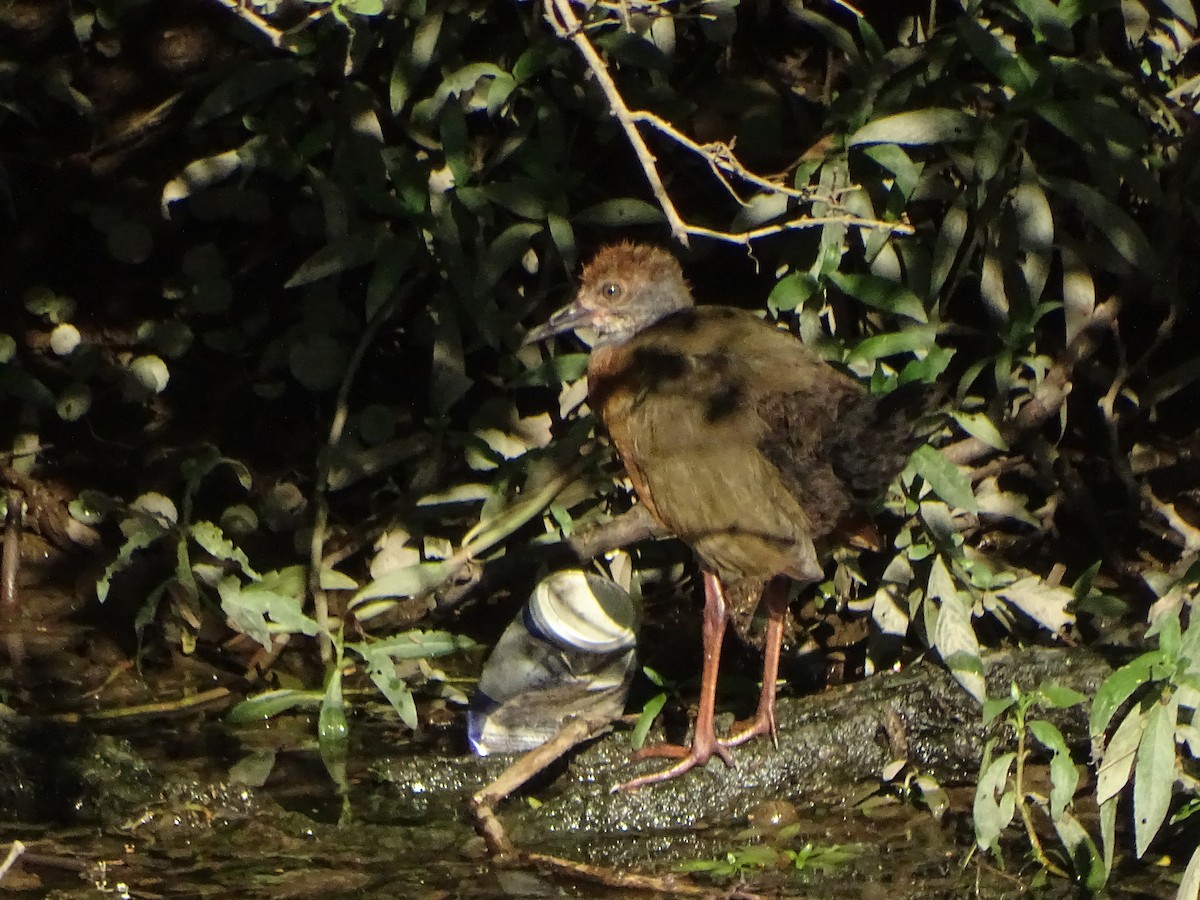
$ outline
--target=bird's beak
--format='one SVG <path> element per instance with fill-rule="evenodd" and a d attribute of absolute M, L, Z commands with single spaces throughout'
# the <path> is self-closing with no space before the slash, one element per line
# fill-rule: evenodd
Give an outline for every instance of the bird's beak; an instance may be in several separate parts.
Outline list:
<path fill-rule="evenodd" d="M 582 305 L 578 300 L 552 314 L 548 321 L 528 332 L 521 346 L 526 346 L 569 330 L 594 324 L 594 314 L 592 310 Z"/>

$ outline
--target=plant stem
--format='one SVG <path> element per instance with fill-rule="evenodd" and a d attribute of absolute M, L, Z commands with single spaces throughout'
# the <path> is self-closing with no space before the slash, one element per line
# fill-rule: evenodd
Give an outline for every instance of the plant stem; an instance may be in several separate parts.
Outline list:
<path fill-rule="evenodd" d="M 1050 859 L 1045 852 L 1035 829 L 1031 812 L 1027 803 L 1024 785 L 1024 767 L 1027 754 L 1026 739 L 1026 730 L 1024 726 L 1024 715 L 1021 714 L 1018 723 L 1018 745 L 1016 763 L 1016 801 L 1032 848 L 1037 861 L 1045 870 L 1058 877 L 1069 878 L 1069 874 Z"/>

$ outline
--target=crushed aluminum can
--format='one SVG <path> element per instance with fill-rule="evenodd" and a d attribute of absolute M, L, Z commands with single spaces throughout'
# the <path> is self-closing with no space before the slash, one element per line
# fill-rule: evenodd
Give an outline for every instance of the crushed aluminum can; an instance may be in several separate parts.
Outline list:
<path fill-rule="evenodd" d="M 611 580 L 579 570 L 563 570 L 547 576 L 536 587 L 527 603 L 502 635 L 485 664 L 468 716 L 468 735 L 472 749 L 479 755 L 521 752 L 537 747 L 553 736 L 567 717 L 579 714 L 620 716 L 636 666 L 637 607 L 628 593 Z"/>

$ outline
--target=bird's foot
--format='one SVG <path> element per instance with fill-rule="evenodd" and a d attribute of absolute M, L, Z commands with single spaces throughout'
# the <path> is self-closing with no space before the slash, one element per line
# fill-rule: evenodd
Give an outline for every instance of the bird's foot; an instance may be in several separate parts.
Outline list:
<path fill-rule="evenodd" d="M 769 735 L 774 747 L 778 750 L 778 739 L 773 707 L 769 710 L 765 711 L 761 709 L 753 720 L 735 722 L 729 735 L 719 743 L 727 748 L 736 747 L 756 737 L 763 735 Z"/>
<path fill-rule="evenodd" d="M 612 791 L 631 791 L 646 785 L 665 781 L 678 776 L 696 767 L 705 765 L 713 755 L 718 756 L 728 767 L 735 768 L 736 764 L 726 742 L 716 740 L 715 735 L 699 736 L 694 737 L 691 747 L 672 744 L 660 744 L 651 746 L 638 751 L 632 756 L 634 760 L 653 758 L 669 758 L 680 760 L 668 768 L 638 777 L 614 787 Z"/>

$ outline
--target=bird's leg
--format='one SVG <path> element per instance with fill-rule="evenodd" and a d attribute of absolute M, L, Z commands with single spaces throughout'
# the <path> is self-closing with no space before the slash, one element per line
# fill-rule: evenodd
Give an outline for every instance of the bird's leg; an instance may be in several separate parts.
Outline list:
<path fill-rule="evenodd" d="M 640 750 L 634 755 L 635 759 L 658 757 L 678 758 L 679 762 L 664 770 L 639 777 L 618 786 L 613 790 L 632 790 L 645 785 L 670 779 L 706 762 L 715 754 L 731 767 L 736 765 L 723 743 L 717 740 L 714 726 L 716 690 L 721 648 L 727 621 L 726 602 L 721 584 L 715 573 L 704 571 L 705 599 L 702 630 L 704 656 L 699 703 L 690 748 L 668 744 L 658 745 Z"/>
<path fill-rule="evenodd" d="M 762 685 L 758 707 L 755 718 L 746 723 L 736 723 L 731 734 L 721 742 L 725 747 L 737 746 L 759 735 L 770 734 L 773 745 L 778 746 L 775 713 L 776 687 L 783 631 L 788 603 L 787 580 L 777 577 L 768 582 L 764 590 L 762 601 L 766 605 L 767 625 L 762 676 Z"/>

